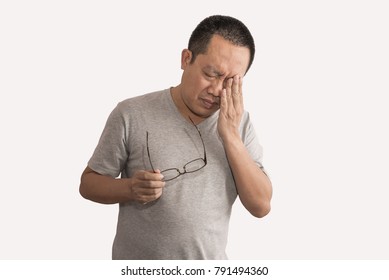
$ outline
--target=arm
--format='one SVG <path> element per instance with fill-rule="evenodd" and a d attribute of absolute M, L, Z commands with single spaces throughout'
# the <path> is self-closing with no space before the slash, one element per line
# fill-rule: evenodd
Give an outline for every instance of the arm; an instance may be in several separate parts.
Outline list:
<path fill-rule="evenodd" d="M 109 116 L 106 124 L 98 144 L 92 157 L 92 167 L 95 166 L 96 170 L 105 170 L 103 174 L 110 174 L 106 175 L 96 172 L 88 166 L 81 175 L 81 181 L 79 190 L 81 195 L 85 198 L 99 203 L 110 204 L 137 201 L 141 203 L 146 203 L 156 199 L 162 194 L 162 189 L 165 183 L 162 180 L 162 176 L 158 170 L 154 171 L 138 171 L 133 174 L 131 178 L 114 179 L 118 176 L 129 156 L 127 149 L 126 127 L 130 126 L 128 123 L 129 118 L 125 113 L 126 106 L 122 103 L 119 103 Z M 106 170 L 112 171 L 110 173 Z"/>
<path fill-rule="evenodd" d="M 159 172 L 155 173 L 146 171 L 137 171 L 132 178 L 115 179 L 109 176 L 102 175 L 94 171 L 87 166 L 81 177 L 81 181 L 79 190 L 81 195 L 85 198 L 99 203 L 110 204 L 132 201 L 137 201 L 141 203 L 146 203 L 158 199 L 161 195 L 165 182 L 162 181 L 163 177 Z"/>
<path fill-rule="evenodd" d="M 239 196 L 245 208 L 253 215 L 257 217 L 264 217 L 270 212 L 270 203 L 272 195 L 272 188 L 270 180 L 267 176 L 258 166 L 250 156 L 239 134 L 239 126 L 243 112 L 242 81 L 240 77 L 236 76 L 227 81 L 226 87 L 222 93 L 220 105 L 220 111 L 218 123 L 218 130 L 223 142 L 224 147 L 232 171 Z"/>
<path fill-rule="evenodd" d="M 224 142 L 225 151 L 235 180 L 235 182 L 240 199 L 245 208 L 253 215 L 258 218 L 266 216 L 270 211 L 270 202 L 272 195 L 272 188 L 270 180 L 267 176 L 251 158 L 239 136 L 236 138 Z"/>

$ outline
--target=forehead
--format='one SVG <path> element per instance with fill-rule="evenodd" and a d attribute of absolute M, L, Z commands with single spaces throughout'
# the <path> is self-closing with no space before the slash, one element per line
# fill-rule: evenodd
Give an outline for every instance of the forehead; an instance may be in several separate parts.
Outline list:
<path fill-rule="evenodd" d="M 196 61 L 198 60 L 200 66 L 206 70 L 222 73 L 228 75 L 234 75 L 238 74 L 243 77 L 248 67 L 250 58 L 250 51 L 248 47 L 237 46 L 226 40 L 220 36 L 214 35 L 211 40 L 208 46 L 206 54 L 199 54 L 196 59 Z"/>

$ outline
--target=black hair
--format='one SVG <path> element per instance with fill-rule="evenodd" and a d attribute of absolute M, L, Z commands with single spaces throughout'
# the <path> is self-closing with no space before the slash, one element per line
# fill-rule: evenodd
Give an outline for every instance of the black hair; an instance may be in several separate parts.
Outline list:
<path fill-rule="evenodd" d="M 226 40 L 237 46 L 241 46 L 249 48 L 250 52 L 250 57 L 249 64 L 246 71 L 247 72 L 254 60 L 255 48 L 254 40 L 248 28 L 239 20 L 230 16 L 214 15 L 206 18 L 199 23 L 192 33 L 189 40 L 188 48 L 192 53 L 192 58 L 191 62 L 194 62 L 198 54 L 205 54 L 207 50 L 210 41 L 215 34 L 223 37 Z"/>

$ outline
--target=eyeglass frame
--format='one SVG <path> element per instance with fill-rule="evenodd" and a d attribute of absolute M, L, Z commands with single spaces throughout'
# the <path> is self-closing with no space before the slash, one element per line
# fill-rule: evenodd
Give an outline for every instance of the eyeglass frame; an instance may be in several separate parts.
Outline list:
<path fill-rule="evenodd" d="M 207 164 L 207 159 L 205 145 L 200 131 L 191 118 L 189 117 L 190 120 L 196 129 L 200 137 L 203 147 L 204 154 L 203 158 L 197 158 L 192 160 L 188 162 L 182 167 L 184 171 L 185 172 L 181 172 L 179 168 L 170 168 L 160 171 L 160 173 L 161 173 L 172 170 L 176 170 L 178 175 L 170 179 L 164 180 L 165 182 L 173 180 L 181 176 L 182 175 L 189 173 L 193 173 L 198 171 L 205 167 Z M 187 171 L 185 167 L 189 164 L 195 161 L 199 160 L 199 159 L 203 160 L 204 164 L 203 166 L 195 170 L 191 171 Z M 149 133 L 150 132 L 146 131 L 146 143 L 147 153 L 150 165 L 151 166 L 153 171 L 156 172 L 151 160 L 150 151 L 148 143 L 148 137 Z"/>

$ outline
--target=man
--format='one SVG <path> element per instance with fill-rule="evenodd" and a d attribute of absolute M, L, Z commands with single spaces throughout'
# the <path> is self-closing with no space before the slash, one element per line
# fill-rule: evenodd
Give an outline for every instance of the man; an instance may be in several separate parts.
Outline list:
<path fill-rule="evenodd" d="M 225 252 L 231 208 L 237 196 L 248 211 L 256 217 L 262 217 L 269 213 L 272 193 L 271 183 L 265 173 L 261 162 L 262 152 L 248 114 L 243 107 L 242 80 L 252 63 L 255 50 L 254 41 L 247 27 L 239 20 L 226 16 L 212 16 L 203 20 L 192 33 L 188 48 L 183 50 L 181 57 L 182 79 L 178 86 L 128 99 L 119 103 L 110 115 L 97 147 L 81 178 L 80 192 L 82 196 L 96 202 L 109 204 L 120 203 L 117 230 L 113 246 L 113 259 L 227 259 Z"/>

